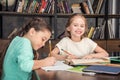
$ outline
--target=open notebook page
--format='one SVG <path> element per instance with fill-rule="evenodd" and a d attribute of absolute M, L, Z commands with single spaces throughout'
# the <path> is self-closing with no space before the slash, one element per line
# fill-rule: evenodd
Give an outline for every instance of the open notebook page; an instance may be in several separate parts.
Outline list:
<path fill-rule="evenodd" d="M 70 66 L 64 63 L 64 61 L 57 61 L 54 66 L 52 66 L 42 67 L 42 69 L 46 71 L 53 70 L 66 70 L 72 68 L 72 66 Z"/>

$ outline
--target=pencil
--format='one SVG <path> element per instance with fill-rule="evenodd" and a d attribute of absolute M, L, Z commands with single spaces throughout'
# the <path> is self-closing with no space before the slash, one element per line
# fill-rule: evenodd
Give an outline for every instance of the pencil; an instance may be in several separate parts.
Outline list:
<path fill-rule="evenodd" d="M 71 55 L 69 52 L 63 49 L 61 49 L 62 51 L 69 55 Z"/>
<path fill-rule="evenodd" d="M 51 40 L 49 40 L 49 53 L 50 51 L 49 56 L 51 56 L 52 47 Z"/>

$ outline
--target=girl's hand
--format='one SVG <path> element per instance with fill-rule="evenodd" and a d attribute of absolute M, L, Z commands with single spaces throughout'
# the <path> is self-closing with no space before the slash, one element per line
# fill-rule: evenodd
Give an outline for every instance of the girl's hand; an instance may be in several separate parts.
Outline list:
<path fill-rule="evenodd" d="M 57 60 L 62 60 L 62 61 L 66 59 L 67 59 L 68 56 L 66 55 L 59 55 L 59 59 Z"/>
<path fill-rule="evenodd" d="M 53 66 L 56 62 L 56 61 L 55 57 L 48 57 L 44 59 L 44 62 L 45 66 Z"/>
<path fill-rule="evenodd" d="M 90 59 L 94 58 L 94 54 L 91 54 L 84 56 L 83 59 Z"/>
<path fill-rule="evenodd" d="M 67 58 L 68 59 L 77 59 L 78 57 L 74 55 L 70 54 L 72 55 L 68 55 Z"/>

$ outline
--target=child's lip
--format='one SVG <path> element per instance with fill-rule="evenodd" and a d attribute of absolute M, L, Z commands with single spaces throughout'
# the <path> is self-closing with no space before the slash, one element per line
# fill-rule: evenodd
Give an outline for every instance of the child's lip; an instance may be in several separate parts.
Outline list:
<path fill-rule="evenodd" d="M 81 34 L 83 32 L 81 31 L 76 31 L 76 33 Z"/>

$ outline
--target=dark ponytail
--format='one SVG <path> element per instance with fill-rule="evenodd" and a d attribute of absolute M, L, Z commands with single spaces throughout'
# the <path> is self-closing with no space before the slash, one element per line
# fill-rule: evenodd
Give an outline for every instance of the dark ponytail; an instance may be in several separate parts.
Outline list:
<path fill-rule="evenodd" d="M 26 25 L 19 29 L 18 30 L 16 33 L 15 32 L 11 38 L 12 39 L 16 36 L 21 36 L 21 37 L 25 35 L 31 28 L 33 28 L 37 31 L 44 30 L 45 29 L 49 31 L 50 33 L 51 31 L 51 29 L 50 28 L 44 19 L 40 18 L 32 18 L 32 20 L 28 21 L 27 24 L 24 24 Z"/>

